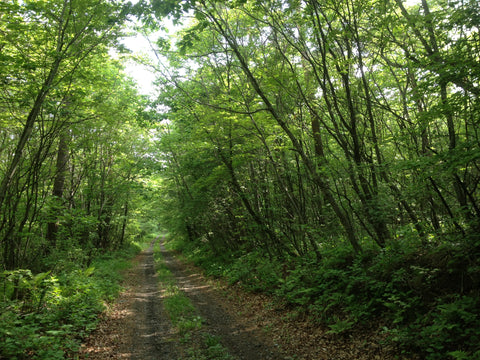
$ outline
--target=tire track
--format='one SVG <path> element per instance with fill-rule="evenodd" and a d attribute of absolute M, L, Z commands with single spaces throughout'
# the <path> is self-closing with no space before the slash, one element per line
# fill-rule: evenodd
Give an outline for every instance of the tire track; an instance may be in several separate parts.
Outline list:
<path fill-rule="evenodd" d="M 173 360 L 177 360 L 178 356 L 175 348 L 174 337 L 174 333 L 168 317 L 163 308 L 157 276 L 156 274 L 153 248 L 157 238 L 148 249 L 141 253 L 138 268 L 138 287 L 135 293 L 135 297 L 133 305 L 133 316 L 135 319 L 135 327 L 130 351 L 131 355 L 130 360 L 154 360 L 158 359 Z"/>
<path fill-rule="evenodd" d="M 230 313 L 223 303 L 222 298 L 214 288 L 207 283 L 200 273 L 192 272 L 186 269 L 186 266 L 176 259 L 172 253 L 164 248 L 163 243 L 160 243 L 160 250 L 164 261 L 174 277 L 177 285 L 186 295 L 191 301 L 205 322 L 202 326 L 202 330 L 212 335 L 219 337 L 221 343 L 228 351 L 231 355 L 240 360 L 259 360 L 280 359 L 284 358 L 276 352 L 273 346 L 267 342 L 261 330 L 256 325 L 241 322 L 238 315 Z"/>

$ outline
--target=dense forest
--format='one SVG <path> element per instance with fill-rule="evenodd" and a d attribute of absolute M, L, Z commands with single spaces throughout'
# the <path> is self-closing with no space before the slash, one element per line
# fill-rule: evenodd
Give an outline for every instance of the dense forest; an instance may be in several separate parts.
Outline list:
<path fill-rule="evenodd" d="M 477 0 L 267 0 L 190 0 L 140 1 L 134 4 L 111 0 L 4 0 L 0 5 L 0 299 L 1 303 L 0 357 L 60 358 L 74 349 L 79 329 L 86 333 L 102 299 L 115 293 L 105 269 L 124 257 L 140 237 L 163 228 L 176 246 L 213 274 L 254 291 L 265 291 L 341 337 L 358 327 L 377 327 L 402 355 L 430 359 L 480 359 L 480 5 Z M 155 74 L 158 97 L 141 96 L 123 68 L 129 53 L 120 40 L 134 30 L 148 35 L 157 61 L 140 58 Z M 182 27 L 174 34 L 159 32 L 167 18 Z M 70 344 L 57 343 L 56 337 L 70 338 Z"/>

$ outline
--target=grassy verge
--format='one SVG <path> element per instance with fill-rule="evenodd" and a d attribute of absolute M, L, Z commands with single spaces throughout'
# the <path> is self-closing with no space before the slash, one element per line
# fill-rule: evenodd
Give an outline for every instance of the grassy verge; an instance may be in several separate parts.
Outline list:
<path fill-rule="evenodd" d="M 270 259 L 260 251 L 230 253 L 226 251 L 214 251 L 205 243 L 186 243 L 177 241 L 169 243 L 170 247 L 182 252 L 188 260 L 204 268 L 207 274 L 227 279 L 232 284 L 240 284 L 248 290 L 268 293 L 281 302 L 310 317 L 312 321 L 328 326 L 330 335 L 347 336 L 357 329 L 376 328 L 386 337 L 388 343 L 397 347 L 399 352 L 406 356 L 417 356 L 427 360 L 452 359 L 480 359 L 480 246 L 462 247 L 454 243 L 433 246 L 426 251 L 412 242 L 380 250 L 371 249 L 356 257 L 349 248 L 341 245 L 322 249 L 322 260 L 318 261 L 314 255 L 299 257 L 284 257 L 280 259 Z"/>
<path fill-rule="evenodd" d="M 140 249 L 136 246 L 132 245 L 127 248 L 107 254 L 97 256 L 87 268 L 72 262 L 56 273 L 50 272 L 35 274 L 26 269 L 0 272 L 0 339 L 0 359 L 46 359 L 51 360 L 62 359 L 77 352 L 82 340 L 96 327 L 99 313 L 104 310 L 105 303 L 113 300 L 120 290 L 121 272 L 130 265 L 129 261 Z"/>
<path fill-rule="evenodd" d="M 160 251 L 155 249 L 154 257 L 155 257 L 156 268 L 159 279 L 160 285 L 163 290 L 163 302 L 165 309 L 169 316 L 180 337 L 180 341 L 183 345 L 183 358 L 186 360 L 229 360 L 233 358 L 221 344 L 219 338 L 211 335 L 202 330 L 202 326 L 204 319 L 198 315 L 194 306 L 187 296 L 181 290 L 176 284 L 174 277 L 163 261 Z"/>

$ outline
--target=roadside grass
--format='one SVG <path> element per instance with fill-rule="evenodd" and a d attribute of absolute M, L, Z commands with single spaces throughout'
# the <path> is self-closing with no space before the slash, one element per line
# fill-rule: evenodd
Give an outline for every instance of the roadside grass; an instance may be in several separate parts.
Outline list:
<path fill-rule="evenodd" d="M 163 260 L 159 247 L 154 248 L 154 256 L 158 278 L 160 285 L 163 290 L 163 303 L 166 311 L 170 318 L 173 325 L 180 336 L 180 343 L 186 347 L 183 350 L 185 360 L 230 360 L 234 359 L 221 344 L 219 338 L 201 331 L 204 319 L 198 315 L 194 306 L 190 300 L 176 284 L 175 279 Z"/>
<path fill-rule="evenodd" d="M 408 358 L 418 357 L 428 360 L 453 359 L 480 359 L 480 241 L 474 238 L 464 244 L 455 242 L 439 241 L 426 248 L 415 238 L 406 238 L 383 249 L 367 248 L 363 253 L 355 255 L 348 245 L 340 242 L 334 246 L 321 248 L 321 262 L 312 254 L 296 257 L 287 256 L 271 259 L 258 249 L 247 251 L 233 251 L 213 249 L 205 242 L 193 242 L 177 237 L 169 240 L 168 247 L 182 253 L 187 260 L 204 269 L 207 275 L 224 279 L 230 284 L 237 284 L 252 292 L 261 292 L 272 296 L 273 300 L 309 318 L 312 324 L 329 327 L 326 335 L 341 338 L 361 331 L 366 328 L 376 329 L 386 346 L 397 349 L 399 355 Z"/>
<path fill-rule="evenodd" d="M 229 354 L 225 348 L 221 345 L 219 337 L 204 332 L 200 334 L 200 344 L 195 348 L 192 347 L 187 350 L 187 356 L 186 360 L 232 360 L 235 358 Z"/>
<path fill-rule="evenodd" d="M 131 244 L 120 250 L 99 255 L 92 259 L 91 263 L 86 265 L 79 261 L 64 259 L 56 265 L 58 270 L 34 274 L 28 269 L 0 272 L 0 342 L 0 359 L 28 359 L 55 360 L 70 357 L 77 352 L 82 340 L 97 326 L 98 314 L 104 310 L 106 303 L 113 301 L 121 289 L 120 283 L 122 279 L 121 271 L 131 266 L 130 260 L 140 250 L 137 245 Z"/>

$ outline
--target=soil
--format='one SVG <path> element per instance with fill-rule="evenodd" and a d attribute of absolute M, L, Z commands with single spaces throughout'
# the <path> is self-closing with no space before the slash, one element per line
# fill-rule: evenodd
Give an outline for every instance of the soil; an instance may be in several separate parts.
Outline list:
<path fill-rule="evenodd" d="M 140 253 L 133 261 L 133 265 L 125 275 L 124 290 L 116 301 L 102 316 L 97 328 L 82 346 L 79 358 L 92 360 L 113 359 L 149 360 L 157 359 L 177 360 L 176 334 L 163 308 L 154 263 L 153 250 L 154 242 L 148 249 Z"/>
<path fill-rule="evenodd" d="M 393 348 L 381 344 L 383 339 L 374 328 L 362 329 L 341 335 L 330 334 L 327 330 L 317 325 L 309 318 L 304 317 L 297 312 L 280 305 L 273 299 L 263 294 L 248 293 L 239 286 L 230 286 L 219 280 L 214 280 L 203 275 L 200 269 L 180 259 L 160 243 L 160 249 L 164 260 L 174 277 L 177 285 L 189 298 L 204 321 L 201 331 L 215 336 L 233 357 L 240 360 L 257 360 L 282 359 L 327 360 L 360 359 L 376 360 L 401 359 Z M 160 288 L 155 273 L 152 242 L 150 248 L 139 254 L 133 261 L 133 266 L 125 275 L 124 290 L 114 304 L 102 315 L 98 327 L 82 346 L 79 359 L 128 359 L 136 360 L 165 359 L 185 359 L 184 345 L 180 340 L 179 334 L 172 326 L 168 317 L 163 308 Z"/>
<path fill-rule="evenodd" d="M 193 304 L 204 321 L 202 325 L 202 331 L 219 338 L 222 345 L 227 349 L 229 354 L 237 359 L 254 360 L 282 359 L 281 355 L 277 352 L 273 343 L 257 324 L 245 320 L 241 312 L 235 311 L 235 307 L 230 304 L 215 286 L 207 281 L 200 271 L 191 266 L 187 266 L 177 258 L 161 244 L 160 247 L 163 260 L 175 278 L 177 286 L 183 291 Z"/>

